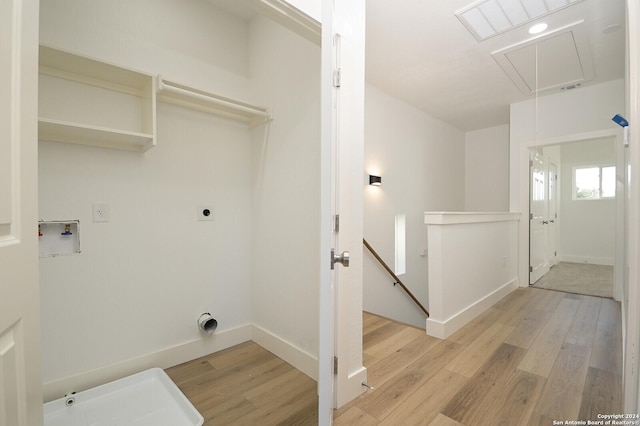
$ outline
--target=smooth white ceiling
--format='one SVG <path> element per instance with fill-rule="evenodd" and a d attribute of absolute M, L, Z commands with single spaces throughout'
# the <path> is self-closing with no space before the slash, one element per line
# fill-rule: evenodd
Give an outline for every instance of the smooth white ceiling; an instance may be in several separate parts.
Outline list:
<path fill-rule="evenodd" d="M 455 12 L 471 4 L 472 0 L 404 0 L 393 2 L 386 0 L 367 0 L 366 76 L 369 83 L 440 119 L 466 131 L 509 123 L 509 104 L 528 98 L 516 86 L 493 58 L 492 53 L 533 38 L 528 32 L 529 25 L 521 26 L 478 43 L 474 37 L 455 16 Z M 583 19 L 594 69 L 595 78 L 583 85 L 599 83 L 624 77 L 625 30 L 624 25 L 624 0 L 584 0 L 532 22 L 545 21 L 550 25 L 544 34 Z M 548 61 L 549 67 L 538 71 L 549 80 L 553 80 L 553 61 Z M 618 23 L 621 29 L 612 33 L 602 33 L 603 28 Z"/>
<path fill-rule="evenodd" d="M 589 81 L 582 82 L 582 87 L 624 77 L 625 27 L 624 0 L 583 0 L 531 22 L 479 42 L 455 16 L 456 12 L 473 4 L 475 0 L 366 0 L 366 78 L 369 83 L 431 115 L 465 131 L 490 127 L 509 123 L 509 104 L 532 97 L 560 91 L 559 81 L 572 79 L 582 71 L 575 67 L 586 58 L 594 65 L 587 73 Z M 540 44 L 546 55 L 531 61 L 530 50 L 519 52 L 527 57 L 517 57 L 514 52 L 511 60 L 520 62 L 514 66 L 526 84 L 534 86 L 531 75 L 543 76 L 544 82 L 537 81 L 537 87 L 554 86 L 552 91 L 524 95 L 491 54 L 496 52 L 512 52 L 509 48 L 517 45 L 528 46 L 531 39 L 545 40 L 545 36 L 582 20 L 588 54 L 567 50 L 548 49 L 550 42 Z M 255 16 L 255 0 L 207 0 L 214 5 L 249 20 Z M 544 21 L 550 25 L 542 35 L 531 36 L 527 31 L 531 24 Z M 557 41 L 565 47 L 572 47 L 570 38 L 562 38 Z M 617 31 L 602 33 L 604 29 L 614 24 L 621 25 Z M 526 68 L 532 62 L 538 65 L 538 69 Z"/>

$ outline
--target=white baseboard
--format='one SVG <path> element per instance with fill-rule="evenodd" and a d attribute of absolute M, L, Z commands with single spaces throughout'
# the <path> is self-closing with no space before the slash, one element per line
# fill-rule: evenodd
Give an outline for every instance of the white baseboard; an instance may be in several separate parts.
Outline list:
<path fill-rule="evenodd" d="M 262 328 L 251 324 L 229 330 L 217 331 L 211 336 L 206 337 L 142 356 L 81 373 L 48 382 L 43 384 L 43 400 L 46 402 L 60 398 L 69 393 L 82 391 L 154 367 L 167 368 L 252 340 L 310 377 L 317 381 L 318 377 L 318 362 L 317 358 Z"/>
<path fill-rule="evenodd" d="M 284 340 L 272 333 L 256 325 L 252 325 L 252 340 L 261 346 L 285 361 L 311 378 L 318 381 L 318 358 L 312 355 Z"/>
<path fill-rule="evenodd" d="M 426 331 L 428 335 L 442 339 L 446 339 L 480 314 L 518 287 L 518 278 L 516 277 L 481 299 L 474 302 L 459 312 L 444 320 L 440 319 L 428 318 L 426 321 Z"/>
<path fill-rule="evenodd" d="M 60 398 L 69 393 L 82 391 L 153 367 L 166 368 L 186 362 L 239 344 L 252 339 L 252 325 L 245 325 L 236 328 L 219 332 L 209 336 L 142 356 L 81 373 L 48 382 L 43 384 L 43 400 L 46 402 Z"/>
<path fill-rule="evenodd" d="M 614 266 L 615 262 L 615 258 L 600 258 L 596 257 L 580 256 L 562 255 L 559 257 L 561 262 L 581 263 L 610 266 Z"/>

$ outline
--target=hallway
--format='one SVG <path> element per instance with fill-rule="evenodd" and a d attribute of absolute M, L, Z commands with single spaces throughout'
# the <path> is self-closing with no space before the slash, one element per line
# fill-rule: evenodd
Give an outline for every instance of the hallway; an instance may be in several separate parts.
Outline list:
<path fill-rule="evenodd" d="M 425 335 L 422 331 L 365 313 L 364 352 L 369 374 L 368 383 L 376 388 L 336 412 L 335 425 L 493 425 L 498 424 L 521 425 L 552 425 L 554 420 L 578 420 L 597 419 L 598 414 L 621 412 L 621 329 L 619 304 L 612 300 L 530 288 L 516 290 L 448 339 L 443 341 Z"/>

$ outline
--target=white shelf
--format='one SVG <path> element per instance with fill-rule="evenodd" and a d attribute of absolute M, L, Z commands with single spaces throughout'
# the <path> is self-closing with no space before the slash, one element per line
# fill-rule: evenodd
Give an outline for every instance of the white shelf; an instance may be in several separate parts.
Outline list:
<path fill-rule="evenodd" d="M 87 145 L 109 148 L 143 152 L 154 146 L 154 138 L 152 134 L 140 133 L 89 125 L 50 119 L 39 118 L 39 138 L 44 140 Z"/>
<path fill-rule="evenodd" d="M 246 123 L 251 126 L 260 124 L 270 120 L 270 114 L 267 108 L 255 105 L 214 94 L 169 81 L 159 78 L 158 83 L 157 100 L 222 116 Z"/>
<path fill-rule="evenodd" d="M 153 76 L 83 56 L 40 45 L 40 60 L 39 139 L 46 140 L 142 152 L 155 146 L 156 112 L 154 82 Z"/>

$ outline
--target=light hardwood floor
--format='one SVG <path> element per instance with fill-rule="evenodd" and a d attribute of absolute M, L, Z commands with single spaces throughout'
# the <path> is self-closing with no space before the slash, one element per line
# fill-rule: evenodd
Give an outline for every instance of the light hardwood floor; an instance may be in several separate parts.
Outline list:
<path fill-rule="evenodd" d="M 223 425 L 317 425 L 317 401 L 316 382 L 255 343 L 247 342 L 228 349 L 167 369 L 167 373 L 183 392 L 205 419 L 204 426 Z"/>
<path fill-rule="evenodd" d="M 547 290 L 527 288 L 516 290 L 448 339 L 442 340 L 426 336 L 424 331 L 369 314 L 364 314 L 364 362 L 368 370 L 368 383 L 376 388 L 334 412 L 334 425 L 552 425 L 554 420 L 580 420 L 597 419 L 597 414 L 621 413 L 621 329 L 619 304 L 610 299 L 561 293 Z M 249 342 L 166 370 L 205 418 L 205 425 L 313 425 L 317 423 L 317 404 L 315 382 L 254 343 Z"/>

